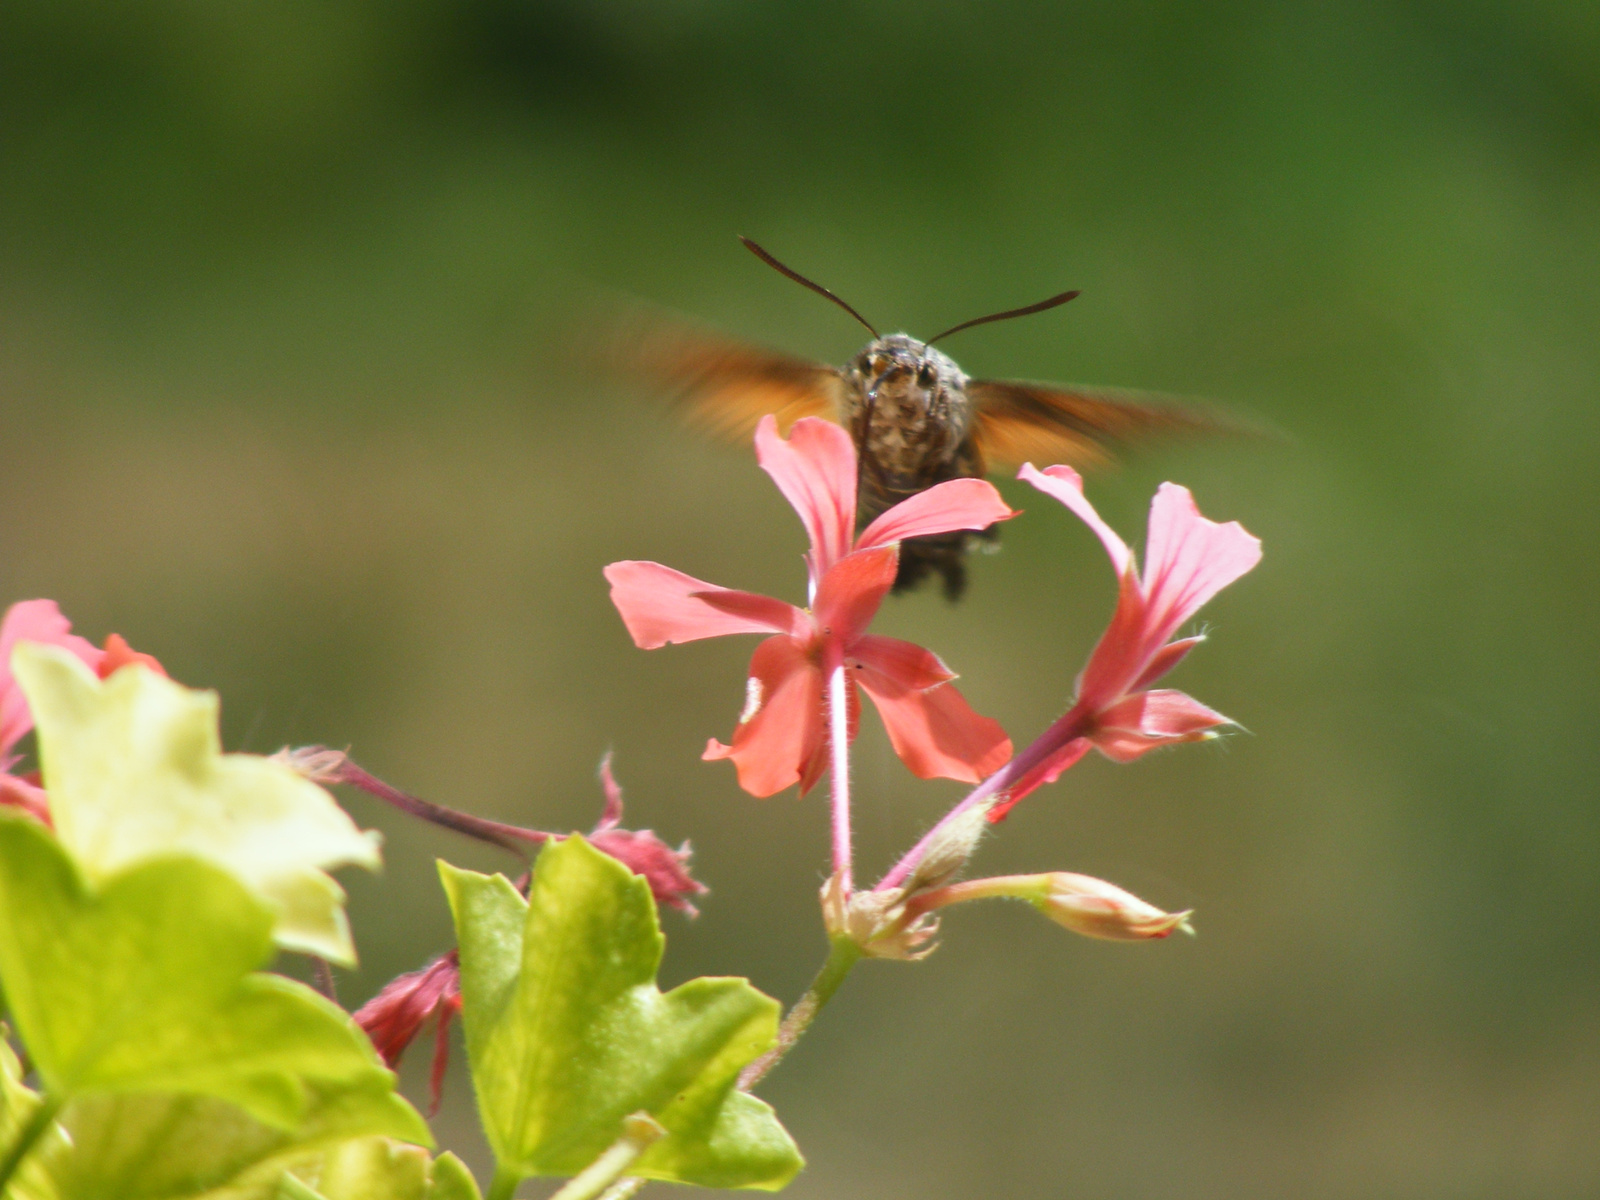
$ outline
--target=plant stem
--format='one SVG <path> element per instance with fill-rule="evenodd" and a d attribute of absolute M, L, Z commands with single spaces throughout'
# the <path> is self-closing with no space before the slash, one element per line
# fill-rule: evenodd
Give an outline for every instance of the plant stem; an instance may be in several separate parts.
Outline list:
<path fill-rule="evenodd" d="M 47 1098 L 42 1100 L 27 1121 L 18 1132 L 15 1140 L 0 1161 L 0 1195 L 4 1195 L 13 1176 L 35 1144 L 50 1128 L 61 1108 L 61 1101 Z"/>
<path fill-rule="evenodd" d="M 833 863 L 835 873 L 840 876 L 844 894 L 847 898 L 853 889 L 852 870 L 852 837 L 850 803 L 848 706 L 848 681 L 842 660 L 831 668 L 828 681 L 828 709 L 830 724 Z"/>
<path fill-rule="evenodd" d="M 430 802 L 405 792 L 372 775 L 346 757 L 334 773 L 331 780 L 354 786 L 409 814 L 527 858 L 532 848 L 541 845 L 550 838 L 549 834 L 479 817 Z"/>
<path fill-rule="evenodd" d="M 832 941 L 829 957 L 807 991 L 788 1013 L 779 1028 L 776 1045 L 765 1054 L 748 1065 L 740 1075 L 738 1087 L 747 1092 L 761 1081 L 795 1045 L 821 1010 L 829 1001 L 862 955 L 861 947 L 851 939 L 841 937 Z"/>
<path fill-rule="evenodd" d="M 601 1195 L 600 1200 L 627 1200 L 643 1187 L 646 1181 L 639 1177 L 624 1177 Z"/>
<path fill-rule="evenodd" d="M 951 810 L 915 844 L 875 886 L 874 890 L 881 891 L 898 887 L 904 882 L 948 825 L 978 805 L 991 803 L 1021 782 L 1052 755 L 1084 735 L 1088 715 L 1075 705 L 1031 744 L 1004 766 L 980 784 Z"/>
<path fill-rule="evenodd" d="M 624 1119 L 624 1134 L 578 1175 L 569 1180 L 550 1200 L 593 1200 L 609 1190 L 642 1153 L 666 1134 L 666 1130 L 645 1112 L 638 1112 Z"/>

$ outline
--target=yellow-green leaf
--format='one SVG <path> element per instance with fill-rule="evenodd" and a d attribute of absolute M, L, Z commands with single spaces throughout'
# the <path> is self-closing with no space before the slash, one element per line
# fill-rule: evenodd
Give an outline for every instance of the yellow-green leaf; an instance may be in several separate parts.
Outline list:
<path fill-rule="evenodd" d="M 308 1085 L 388 1090 L 393 1080 L 347 1014 L 308 988 L 280 976 L 254 973 L 273 956 L 271 911 L 232 876 L 206 862 L 188 857 L 153 859 L 119 874 L 92 893 L 52 835 L 30 819 L 0 811 L 0 988 L 48 1097 L 58 1105 L 90 1094 L 156 1091 L 211 1096 L 234 1103 L 264 1123 L 289 1132 L 304 1121 L 312 1098 Z"/>
<path fill-rule="evenodd" d="M 220 753 L 217 694 L 187 689 L 141 666 L 126 666 L 101 682 L 77 659 L 59 648 L 23 643 L 13 653 L 12 668 L 35 718 L 43 774 L 56 832 L 86 877 L 95 885 L 150 857 L 190 852 L 230 872 L 271 905 L 275 915 L 273 935 L 279 945 L 349 964 L 354 958 L 341 889 L 325 870 L 347 863 L 374 869 L 379 865 L 377 834 L 361 832 L 328 793 L 283 764 L 259 756 Z"/>
<path fill-rule="evenodd" d="M 664 994 L 655 985 L 664 943 L 647 883 L 575 835 L 541 851 L 526 902 L 502 876 L 485 876 L 440 865 L 454 913 L 461 958 L 464 1027 L 480 1115 L 502 1171 L 515 1175 L 575 1175 L 618 1139 L 627 1115 L 645 1111 L 668 1132 L 627 1169 L 630 1175 L 714 1187 L 782 1188 L 803 1165 L 797 1150 L 767 1104 L 735 1088 L 740 1069 L 774 1044 L 779 1006 L 741 979 L 701 977 Z"/>

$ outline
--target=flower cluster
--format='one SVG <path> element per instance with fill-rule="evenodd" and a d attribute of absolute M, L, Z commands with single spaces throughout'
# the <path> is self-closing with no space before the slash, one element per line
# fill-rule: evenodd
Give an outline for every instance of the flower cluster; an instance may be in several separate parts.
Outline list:
<path fill-rule="evenodd" d="M 786 441 L 768 416 L 755 435 L 758 460 L 794 507 L 810 538 L 808 607 L 712 585 L 654 562 L 625 561 L 605 568 L 613 601 L 635 643 L 643 649 L 732 633 L 766 633 L 751 660 L 744 707 L 730 745 L 712 739 L 703 757 L 733 759 L 743 790 L 763 798 L 797 783 L 804 794 L 832 765 L 834 872 L 822 895 L 829 934 L 871 957 L 918 957 L 930 951 L 937 909 L 962 900 L 1004 895 L 1028 900 L 1066 927 L 1101 938 L 1144 941 L 1187 926 L 1187 914 L 1164 913 L 1110 884 L 1068 873 L 951 883 L 976 848 L 985 823 L 999 822 L 1022 797 L 1057 779 L 1092 748 L 1123 764 L 1158 748 L 1212 737 L 1231 720 L 1180 691 L 1155 687 L 1204 637 L 1176 635 L 1209 599 L 1260 561 L 1260 542 L 1236 523 L 1218 524 L 1202 516 L 1186 488 L 1164 483 L 1152 502 L 1143 570 L 1128 545 L 1089 504 L 1079 474 L 1067 466 L 1023 467 L 1018 477 L 1065 505 L 1101 539 L 1120 583 L 1112 621 L 1091 654 L 1068 711 L 1016 757 L 998 724 L 973 712 L 950 682 L 955 677 L 936 655 L 921 647 L 866 632 L 896 575 L 899 543 L 907 538 L 982 528 L 1015 515 L 989 484 L 971 478 L 940 484 L 902 502 L 855 534 L 857 453 L 843 429 L 818 419 L 799 420 Z M 918 777 L 944 776 L 979 784 L 869 891 L 857 892 L 851 883 L 847 748 L 857 729 L 860 688 L 875 702 L 898 755 Z"/>

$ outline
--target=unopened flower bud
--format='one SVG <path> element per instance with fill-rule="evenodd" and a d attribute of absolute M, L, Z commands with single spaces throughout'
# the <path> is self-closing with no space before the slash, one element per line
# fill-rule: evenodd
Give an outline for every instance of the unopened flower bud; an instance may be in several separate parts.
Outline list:
<path fill-rule="evenodd" d="M 976 805 L 937 829 L 927 849 L 906 880 L 904 887 L 908 894 L 937 888 L 949 882 L 966 864 L 988 827 L 989 803 Z"/>
<path fill-rule="evenodd" d="M 1027 898 L 1046 915 L 1059 924 L 1077 933 L 1107 940 L 1136 941 L 1167 937 L 1175 929 L 1193 934 L 1188 922 L 1190 911 L 1167 913 L 1110 883 L 1080 874 L 1057 872 L 1038 877 L 1043 886 L 1039 893 Z"/>

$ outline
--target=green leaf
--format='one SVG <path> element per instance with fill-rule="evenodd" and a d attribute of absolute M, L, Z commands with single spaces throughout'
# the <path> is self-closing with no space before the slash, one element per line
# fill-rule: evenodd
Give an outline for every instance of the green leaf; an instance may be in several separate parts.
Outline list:
<path fill-rule="evenodd" d="M 519 1174 L 576 1175 L 618 1139 L 627 1115 L 645 1110 L 669 1132 L 629 1167 L 628 1174 L 713 1187 L 782 1188 L 803 1165 L 797 1149 L 766 1103 L 734 1088 L 740 1069 L 775 1043 L 779 1005 L 740 979 L 700 978 L 663 995 L 654 984 L 664 944 L 647 883 L 576 835 L 541 851 L 526 903 L 502 876 L 485 876 L 439 864 L 454 913 L 461 956 L 464 1026 L 480 1114 L 501 1169 Z"/>
<path fill-rule="evenodd" d="M 450 1153 L 431 1161 L 426 1151 L 383 1138 L 368 1138 L 343 1143 L 325 1152 L 315 1162 L 295 1167 L 293 1175 L 280 1182 L 279 1200 L 482 1200 L 476 1184 L 462 1163 Z M 296 1184 L 302 1191 L 292 1190 Z"/>
<path fill-rule="evenodd" d="M 313 991 L 281 976 L 251 973 L 272 956 L 272 913 L 232 876 L 193 857 L 153 860 L 114 877 L 93 895 L 51 834 L 30 819 L 0 814 L 0 978 L 13 1018 L 50 1097 L 59 1103 L 91 1093 L 155 1091 L 207 1095 L 230 1101 L 268 1125 L 290 1131 L 304 1120 L 310 1100 L 307 1083 L 390 1090 L 393 1080 L 349 1016 Z"/>
<path fill-rule="evenodd" d="M 219 701 L 215 693 L 189 690 L 141 666 L 127 666 L 100 682 L 78 659 L 58 648 L 23 642 L 13 654 L 12 667 L 36 722 L 41 763 L 57 835 L 95 885 L 148 858 L 190 852 L 232 873 L 273 907 L 277 944 L 348 964 L 355 960 L 339 886 L 324 870 L 342 864 L 379 866 L 377 834 L 361 832 L 328 793 L 283 764 L 258 756 L 221 753 L 217 726 Z"/>
<path fill-rule="evenodd" d="M 308 1086 L 308 1105 L 302 1123 L 289 1132 L 259 1123 L 236 1107 L 210 1097 L 149 1094 L 93 1096 L 67 1107 L 61 1122 L 69 1139 L 46 1160 L 60 1200 L 96 1200 L 113 1195 L 120 1200 L 181 1200 L 225 1189 L 227 1195 L 271 1197 L 286 1164 L 348 1140 L 383 1134 L 415 1141 L 428 1137 L 418 1115 L 381 1080 L 369 1079 L 354 1087 Z"/>

